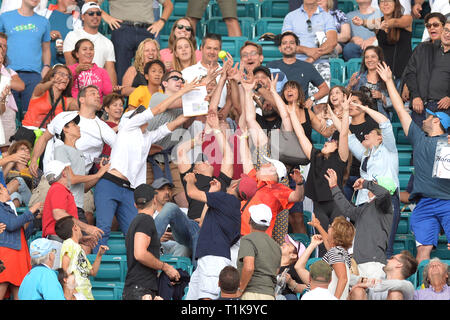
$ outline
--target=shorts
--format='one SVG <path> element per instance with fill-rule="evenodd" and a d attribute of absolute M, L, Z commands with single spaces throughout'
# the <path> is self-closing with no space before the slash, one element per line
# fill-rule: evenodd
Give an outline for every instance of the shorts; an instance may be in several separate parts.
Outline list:
<path fill-rule="evenodd" d="M 424 245 L 432 245 L 437 247 L 441 225 L 448 239 L 450 239 L 450 200 L 427 198 L 421 198 L 412 213 L 410 219 L 410 223 L 411 229 L 415 236 L 417 244 L 417 246 Z"/>
<path fill-rule="evenodd" d="M 201 19 L 203 16 L 207 6 L 210 1 L 208 0 L 189 0 L 188 3 L 187 13 L 186 16 L 198 19 Z M 222 18 L 237 18 L 237 0 L 217 0 L 220 10 L 222 14 Z"/>
<path fill-rule="evenodd" d="M 174 161 L 170 162 L 170 170 L 172 177 L 172 182 L 174 186 L 172 190 L 172 196 L 174 196 L 180 193 L 180 192 L 184 192 L 184 190 L 181 179 L 177 164 Z M 152 166 L 150 163 L 147 163 L 147 179 L 146 177 L 147 184 L 152 184 L 154 180 L 154 178 Z M 164 164 L 160 164 L 160 168 L 164 173 L 165 164 L 163 163 Z"/>
<path fill-rule="evenodd" d="M 223 268 L 232 264 L 231 260 L 224 257 L 208 255 L 198 259 L 196 268 L 191 277 L 188 290 L 185 300 L 195 300 L 208 298 L 214 300 L 218 299 L 220 292 L 220 288 L 218 287 L 219 275 Z"/>

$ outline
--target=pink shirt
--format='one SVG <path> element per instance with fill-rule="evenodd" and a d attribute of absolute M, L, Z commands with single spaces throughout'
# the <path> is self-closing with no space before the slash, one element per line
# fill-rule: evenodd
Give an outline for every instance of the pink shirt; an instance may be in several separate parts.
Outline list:
<path fill-rule="evenodd" d="M 173 60 L 173 55 L 170 49 L 169 48 L 165 48 L 165 49 L 160 50 L 161 60 L 164 62 Z M 195 53 L 197 62 L 199 62 L 201 59 L 202 58 L 202 54 L 200 50 L 196 50 Z"/>
<path fill-rule="evenodd" d="M 98 87 L 100 94 L 101 102 L 104 96 L 112 92 L 112 84 L 109 76 L 106 70 L 99 67 L 94 63 L 91 69 L 82 72 L 77 76 L 75 71 L 79 63 L 67 67 L 71 70 L 74 79 L 72 89 L 72 97 L 77 98 L 80 89 L 89 85 L 94 85 Z"/>

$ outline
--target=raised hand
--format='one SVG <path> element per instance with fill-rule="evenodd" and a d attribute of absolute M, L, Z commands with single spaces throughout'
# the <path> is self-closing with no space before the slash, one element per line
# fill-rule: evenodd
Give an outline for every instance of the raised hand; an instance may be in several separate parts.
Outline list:
<path fill-rule="evenodd" d="M 219 192 L 221 189 L 221 183 L 216 179 L 212 179 L 214 180 L 210 181 L 210 187 L 209 192 Z"/>
<path fill-rule="evenodd" d="M 360 179 L 357 179 L 353 185 L 353 189 L 355 190 L 359 190 L 363 189 L 363 187 L 364 179 L 362 178 L 358 178 Z"/>
<path fill-rule="evenodd" d="M 326 174 L 324 176 L 328 182 L 329 183 L 329 187 L 332 188 L 336 186 L 337 186 L 337 176 L 336 172 L 332 169 L 328 169 Z"/>
<path fill-rule="evenodd" d="M 392 80 L 392 72 L 385 62 L 384 62 L 377 64 L 377 70 L 376 70 L 378 74 L 383 81 L 387 82 L 390 80 Z"/>

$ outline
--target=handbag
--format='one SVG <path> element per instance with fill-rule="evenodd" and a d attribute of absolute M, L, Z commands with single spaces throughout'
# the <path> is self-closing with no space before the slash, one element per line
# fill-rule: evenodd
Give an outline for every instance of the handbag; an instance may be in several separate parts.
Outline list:
<path fill-rule="evenodd" d="M 309 159 L 306 156 L 301 147 L 297 137 L 294 131 L 286 131 L 279 129 L 277 129 L 272 131 L 270 140 L 271 144 L 271 157 L 276 159 L 278 154 L 278 160 L 289 166 L 307 165 L 309 163 Z"/>

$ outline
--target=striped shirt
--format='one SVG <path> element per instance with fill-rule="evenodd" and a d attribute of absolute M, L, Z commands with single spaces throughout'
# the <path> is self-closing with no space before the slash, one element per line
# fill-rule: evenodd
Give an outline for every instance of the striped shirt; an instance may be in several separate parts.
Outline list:
<path fill-rule="evenodd" d="M 347 250 L 340 246 L 336 246 L 327 251 L 325 255 L 323 256 L 322 260 L 329 264 L 331 266 L 335 265 L 334 264 L 342 262 L 342 263 L 346 263 L 349 268 L 351 268 L 351 257 Z"/>

